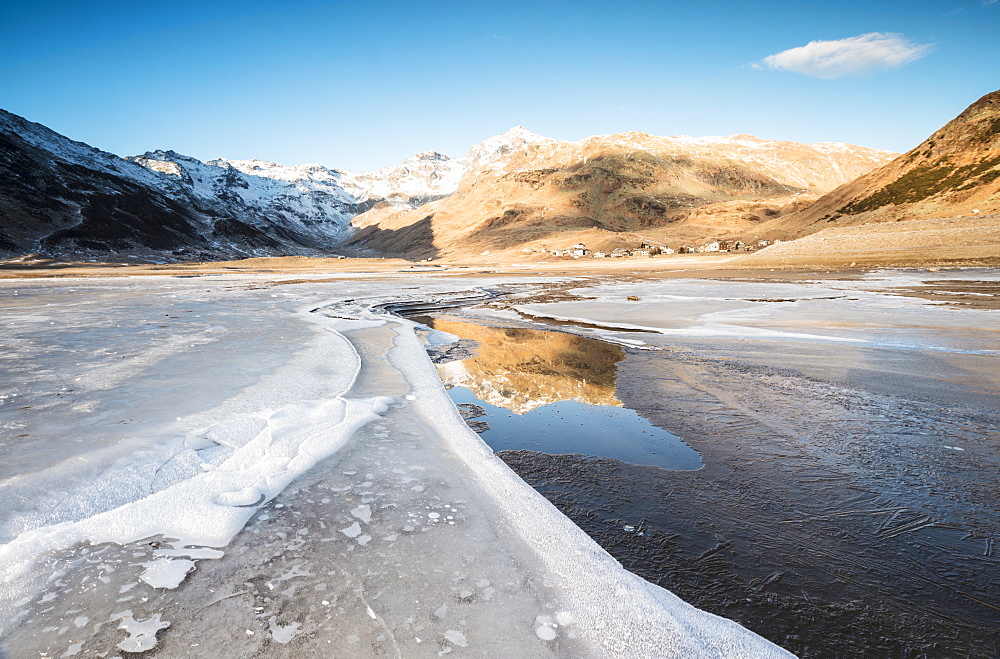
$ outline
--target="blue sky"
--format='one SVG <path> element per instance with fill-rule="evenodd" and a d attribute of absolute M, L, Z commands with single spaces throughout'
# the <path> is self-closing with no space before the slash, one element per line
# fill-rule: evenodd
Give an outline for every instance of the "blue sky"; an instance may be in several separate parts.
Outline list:
<path fill-rule="evenodd" d="M 0 106 L 76 139 L 124 156 L 162 147 L 200 158 L 260 158 L 286 164 L 312 162 L 355 171 L 394 164 L 414 153 L 432 149 L 457 157 L 475 142 L 517 125 L 560 140 L 631 130 L 660 135 L 726 135 L 740 133 L 806 142 L 839 141 L 899 151 L 910 149 L 982 95 L 1000 87 L 1000 2 L 990 0 L 798 2 L 585 2 L 444 2 L 209 2 L 0 0 Z"/>

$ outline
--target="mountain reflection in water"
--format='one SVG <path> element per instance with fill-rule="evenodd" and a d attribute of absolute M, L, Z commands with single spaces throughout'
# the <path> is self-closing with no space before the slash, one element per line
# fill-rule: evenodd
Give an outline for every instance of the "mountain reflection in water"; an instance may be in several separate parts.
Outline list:
<path fill-rule="evenodd" d="M 576 400 L 593 405 L 622 406 L 615 394 L 616 364 L 626 356 L 620 346 L 559 332 L 550 332 L 519 328 L 498 328 L 432 317 L 427 324 L 435 329 L 478 342 L 480 346 L 474 358 L 439 364 L 439 372 L 446 385 L 465 387 L 487 403 L 521 414 L 555 401 Z"/>
<path fill-rule="evenodd" d="M 469 403 L 484 408 L 486 415 L 475 420 L 487 422 L 489 429 L 480 434 L 495 451 L 527 449 L 550 454 L 579 454 L 617 459 L 626 462 L 677 470 L 693 470 L 703 466 L 698 453 L 673 435 L 657 427 L 630 409 L 623 407 L 615 394 L 617 363 L 626 357 L 622 347 L 570 334 L 529 329 L 491 327 L 444 318 L 422 317 L 416 319 L 432 328 L 479 343 L 477 354 L 467 359 L 437 364 L 439 374 L 456 404 Z"/>

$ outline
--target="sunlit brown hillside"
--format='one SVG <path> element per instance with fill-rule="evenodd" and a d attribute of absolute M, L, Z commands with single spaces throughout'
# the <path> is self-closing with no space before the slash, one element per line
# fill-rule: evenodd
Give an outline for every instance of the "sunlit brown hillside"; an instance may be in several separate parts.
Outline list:
<path fill-rule="evenodd" d="M 577 143 L 542 140 L 525 144 L 503 159 L 471 172 L 452 196 L 414 209 L 396 210 L 388 206 L 377 207 L 353 219 L 359 230 L 349 243 L 356 250 L 423 258 L 477 256 L 484 252 L 565 247 L 584 241 L 591 249 L 610 249 L 644 240 L 671 245 L 727 236 L 752 237 L 758 226 L 790 206 L 797 207 L 891 159 L 891 153 L 843 144 L 806 144 L 762 140 L 746 135 L 718 138 L 655 137 L 637 132 L 591 138 Z"/>

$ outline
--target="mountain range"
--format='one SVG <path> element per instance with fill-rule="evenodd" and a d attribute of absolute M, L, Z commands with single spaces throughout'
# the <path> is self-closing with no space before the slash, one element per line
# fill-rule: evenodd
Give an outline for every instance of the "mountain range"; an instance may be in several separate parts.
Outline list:
<path fill-rule="evenodd" d="M 832 143 L 810 144 L 759 139 L 746 134 L 727 137 L 657 137 L 642 133 L 622 133 L 569 142 L 540 137 L 519 127 L 493 139 L 519 145 L 487 165 L 471 169 L 451 196 L 412 209 L 377 205 L 352 220 L 358 230 L 346 245 L 373 253 L 427 258 L 476 256 L 486 252 L 567 247 L 581 241 L 595 249 L 610 249 L 643 241 L 662 244 L 693 243 L 732 233 L 754 234 L 758 225 L 790 206 L 798 207 L 892 159 L 896 154 L 852 145 Z"/>
<path fill-rule="evenodd" d="M 468 168 L 493 157 L 481 150 L 464 159 L 453 160 L 433 152 L 418 154 L 395 167 L 356 174 L 315 165 L 283 166 L 266 161 L 219 159 L 205 162 L 170 151 L 154 150 L 139 156 L 123 158 L 71 140 L 39 124 L 0 110 L 0 250 L 9 253 L 35 252 L 54 256 L 143 257 L 176 260 L 291 254 L 327 255 L 352 234 L 351 218 L 379 203 L 394 208 L 411 208 L 452 193 Z"/>
<path fill-rule="evenodd" d="M 284 166 L 261 160 L 199 160 L 168 150 L 122 158 L 65 137 L 43 126 L 0 109 L 0 254 L 17 255 L 32 252 L 55 258 L 189 260 L 292 254 L 468 258 L 488 253 L 520 253 L 584 242 L 597 250 L 648 242 L 670 246 L 716 239 L 794 238 L 832 227 L 1000 210 L 1000 91 L 985 96 L 919 146 L 903 155 L 839 143 L 804 144 L 739 135 L 727 137 L 658 137 L 636 132 L 592 137 L 574 143 L 547 138 L 518 127 L 480 142 L 458 159 L 428 150 L 387 169 L 355 173 L 314 165 Z"/>

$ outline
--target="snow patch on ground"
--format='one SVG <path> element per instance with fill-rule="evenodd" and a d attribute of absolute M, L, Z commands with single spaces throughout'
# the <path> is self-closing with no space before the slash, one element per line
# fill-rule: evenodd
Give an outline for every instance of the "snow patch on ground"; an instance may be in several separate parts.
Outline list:
<path fill-rule="evenodd" d="M 276 617 L 271 617 L 268 622 L 269 629 L 272 639 L 281 644 L 288 644 L 299 632 L 299 630 L 302 625 L 298 622 L 292 622 L 286 625 L 282 625 L 278 623 Z"/>

